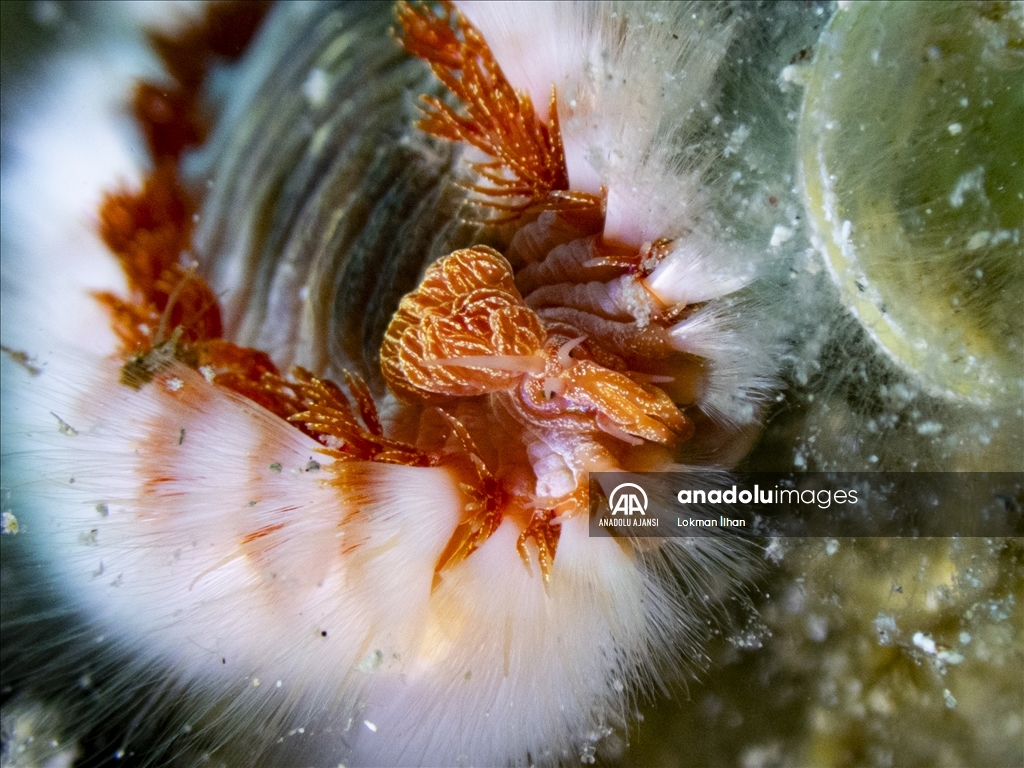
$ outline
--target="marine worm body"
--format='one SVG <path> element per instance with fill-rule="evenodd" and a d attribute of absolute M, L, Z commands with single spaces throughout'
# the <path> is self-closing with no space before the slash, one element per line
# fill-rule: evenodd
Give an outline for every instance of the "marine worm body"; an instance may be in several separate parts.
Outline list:
<path fill-rule="evenodd" d="M 117 99 L 83 105 L 83 135 L 102 137 L 109 167 L 88 169 L 89 147 L 67 139 L 34 145 L 34 162 L 71 163 L 71 195 L 51 202 L 61 217 L 50 234 L 5 258 L 4 378 L 5 468 L 24 479 L 10 487 L 21 523 L 17 557 L 40 563 L 68 633 L 24 653 L 46 652 L 51 669 L 88 668 L 106 712 L 132 702 L 159 725 L 150 760 L 173 756 L 185 741 L 229 761 L 282 765 L 528 765 L 589 760 L 612 732 L 629 721 L 635 697 L 702 665 L 710 616 L 753 570 L 751 550 L 714 537 L 644 545 L 587 537 L 587 477 L 591 471 L 729 467 L 755 438 L 777 380 L 787 325 L 765 321 L 778 295 L 759 288 L 785 266 L 781 255 L 726 238 L 708 203 L 710 157 L 693 153 L 734 26 L 723 10 L 702 4 L 647 5 L 409 6 L 275 7 L 264 20 L 243 5 L 212 6 L 204 16 L 152 37 L 164 73 L 149 67 L 131 102 L 146 158 L 132 159 L 102 122 Z M 43 183 L 31 201 L 44 202 L 62 186 Z"/>

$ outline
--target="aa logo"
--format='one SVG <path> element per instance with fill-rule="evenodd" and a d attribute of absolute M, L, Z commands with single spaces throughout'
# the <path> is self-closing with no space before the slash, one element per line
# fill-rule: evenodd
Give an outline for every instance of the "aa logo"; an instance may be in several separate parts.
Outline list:
<path fill-rule="evenodd" d="M 630 516 L 637 512 L 645 516 L 648 505 L 648 499 L 645 491 L 639 486 L 633 483 L 622 483 L 614 488 L 609 496 L 609 502 L 613 516 L 619 513 Z"/>

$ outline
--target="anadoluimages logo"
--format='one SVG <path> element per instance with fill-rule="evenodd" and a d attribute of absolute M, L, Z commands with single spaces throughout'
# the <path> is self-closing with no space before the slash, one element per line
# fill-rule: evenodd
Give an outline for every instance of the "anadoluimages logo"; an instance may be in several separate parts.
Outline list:
<path fill-rule="evenodd" d="M 609 495 L 609 504 L 613 516 L 620 512 L 628 516 L 632 515 L 637 512 L 645 516 L 648 505 L 647 493 L 639 485 L 627 482 L 616 486 Z M 635 491 L 625 490 L 626 489 L 635 489 Z"/>

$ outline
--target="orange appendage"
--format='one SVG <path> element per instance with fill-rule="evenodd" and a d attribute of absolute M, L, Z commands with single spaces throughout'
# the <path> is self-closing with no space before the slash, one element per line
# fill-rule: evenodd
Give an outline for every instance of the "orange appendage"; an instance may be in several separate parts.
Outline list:
<path fill-rule="evenodd" d="M 141 83 L 137 86 L 133 101 L 133 111 L 144 133 L 153 159 L 178 158 L 185 148 L 203 143 L 207 133 L 206 122 L 199 108 L 199 95 L 208 70 L 215 59 L 234 60 L 243 52 L 257 30 L 269 6 L 269 2 L 234 1 L 209 3 L 201 14 L 188 20 L 181 28 L 170 34 L 152 31 L 149 37 L 172 79 L 168 84 Z"/>
<path fill-rule="evenodd" d="M 464 518 L 454 531 L 435 565 L 433 588 L 438 586 L 443 571 L 465 560 L 499 528 L 507 512 L 523 510 L 529 502 L 528 498 L 513 491 L 506 480 L 496 477 L 485 462 L 464 423 L 439 407 L 435 412 L 449 426 L 448 447 L 439 454 L 437 463 L 443 463 L 461 476 L 460 489 L 469 500 L 463 510 Z"/>
<path fill-rule="evenodd" d="M 132 110 L 145 136 L 155 166 L 146 179 L 142 190 L 136 193 L 122 192 L 106 195 L 100 210 L 101 236 L 120 261 L 129 283 L 129 297 L 122 298 L 106 292 L 97 297 L 110 310 L 114 328 L 127 352 L 142 355 L 177 333 L 177 344 L 217 339 L 222 331 L 220 309 L 212 290 L 183 259 L 189 259 L 195 205 L 180 184 L 176 162 L 184 148 L 202 143 L 207 132 L 199 114 L 199 95 L 210 66 L 216 58 L 231 60 L 240 55 L 257 30 L 269 3 L 214 2 L 172 34 L 150 32 L 150 39 L 167 68 L 171 83 L 140 82 L 135 91 Z"/>
<path fill-rule="evenodd" d="M 475 473 L 470 482 L 461 483 L 461 487 L 472 499 L 464 509 L 464 519 L 456 528 L 437 561 L 434 572 L 433 589 L 438 586 L 443 571 L 465 560 L 498 529 L 504 517 L 504 512 L 510 500 L 504 487 L 489 471 L 473 449 L 466 454 L 472 459 L 472 467 Z"/>
<path fill-rule="evenodd" d="M 530 564 L 530 554 L 526 543 L 532 540 L 537 548 L 537 557 L 545 584 L 549 582 L 559 539 L 561 531 L 561 525 L 556 519 L 556 512 L 552 510 L 536 513 L 529 524 L 521 533 L 517 541 L 517 550 L 522 560 L 529 570 Z"/>
<path fill-rule="evenodd" d="M 427 7 L 401 2 L 396 9 L 400 28 L 398 39 L 407 51 L 429 63 L 436 76 L 463 105 L 466 114 L 462 115 L 437 98 L 424 96 L 425 115 L 417 126 L 427 133 L 451 141 L 465 141 L 491 157 L 492 161 L 473 163 L 472 168 L 485 179 L 485 184 L 473 186 L 472 190 L 485 197 L 476 201 L 484 206 L 509 212 L 501 221 L 515 220 L 527 207 L 548 200 L 554 208 L 560 205 L 578 206 L 581 201 L 570 195 L 561 200 L 551 193 L 568 190 L 568 177 L 555 104 L 555 94 L 552 88 L 550 125 L 546 125 L 538 118 L 528 95 L 512 88 L 479 31 L 449 3 L 442 3 L 442 13 L 436 14 Z M 489 198 L 501 198 L 511 202 L 502 203 Z M 586 195 L 588 205 L 596 202 Z"/>
<path fill-rule="evenodd" d="M 507 261 L 493 249 L 479 246 L 455 252 L 429 267 L 418 289 L 403 299 L 386 333 L 381 352 L 381 365 L 387 383 L 397 396 L 413 402 L 442 402 L 451 397 L 478 395 L 511 387 L 526 369 L 543 370 L 543 359 L 530 357 L 542 345 L 545 335 L 540 319 L 524 303 L 516 287 Z"/>
<path fill-rule="evenodd" d="M 171 33 L 154 31 L 149 34 L 150 41 L 170 74 L 181 85 L 192 90 L 200 90 L 213 58 L 222 58 L 229 61 L 237 59 L 244 51 L 255 34 L 271 4 L 268 0 L 222 0 L 205 5 L 201 12 Z"/>
<path fill-rule="evenodd" d="M 598 364 L 582 346 L 584 338 L 566 339 L 562 332 L 548 332 L 539 316 L 526 305 L 515 286 L 511 265 L 491 248 L 480 246 L 455 252 L 430 266 L 419 288 L 404 298 L 386 333 L 381 353 L 381 366 L 388 385 L 397 396 L 414 403 L 442 403 L 453 398 L 475 396 L 497 392 L 516 392 L 512 405 L 530 422 L 550 419 L 553 426 L 576 431 L 601 431 L 630 444 L 638 444 L 646 440 L 666 444 L 688 437 L 693 427 L 664 391 Z"/>
<path fill-rule="evenodd" d="M 190 346 L 182 344 L 175 356 L 199 369 L 212 383 L 238 393 L 291 423 L 324 446 L 324 452 L 339 461 L 360 460 L 416 466 L 433 466 L 441 458 L 424 452 L 409 444 L 385 438 L 374 402 L 367 386 L 358 376 L 346 373 L 347 383 L 355 403 L 333 381 L 320 379 L 301 367 L 294 368 L 288 376 L 283 375 L 265 353 L 216 339 Z"/>
<path fill-rule="evenodd" d="M 609 369 L 591 360 L 582 359 L 575 361 L 554 380 L 533 378 L 523 381 L 523 400 L 535 406 L 534 412 L 543 413 L 555 397 L 572 404 L 573 410 L 591 415 L 597 428 L 624 442 L 634 445 L 642 444 L 644 440 L 665 444 L 683 441 L 692 435 L 692 424 L 663 390 L 656 386 L 637 382 L 626 374 Z"/>
<path fill-rule="evenodd" d="M 280 389 L 294 393 L 294 402 L 303 409 L 287 418 L 329 448 L 325 452 L 340 460 L 362 460 L 413 466 L 431 466 L 437 464 L 441 458 L 423 452 L 408 444 L 386 438 L 383 433 L 375 405 L 364 382 L 353 374 L 346 373 L 350 389 L 357 402 L 355 410 L 339 386 L 328 380 L 320 380 L 302 368 L 294 368 L 290 380 L 281 379 Z"/>
<path fill-rule="evenodd" d="M 133 111 L 144 132 L 151 155 L 156 158 L 177 158 L 186 147 L 202 144 L 206 137 L 206 126 L 199 113 L 195 97 L 180 87 L 158 85 L 142 81 L 136 87 L 132 104 Z"/>
<path fill-rule="evenodd" d="M 180 329 L 180 341 L 192 342 L 219 337 L 222 331 L 220 312 L 216 297 L 204 280 L 195 274 L 193 266 L 184 262 L 190 252 L 193 204 L 178 182 L 174 164 L 165 161 L 146 180 L 142 190 L 136 193 L 120 192 L 106 195 L 100 210 L 100 235 L 119 260 L 128 281 L 129 297 L 121 298 L 109 293 L 98 294 L 98 298 L 112 312 L 113 326 L 127 352 L 144 351 L 168 339 L 172 331 Z"/>

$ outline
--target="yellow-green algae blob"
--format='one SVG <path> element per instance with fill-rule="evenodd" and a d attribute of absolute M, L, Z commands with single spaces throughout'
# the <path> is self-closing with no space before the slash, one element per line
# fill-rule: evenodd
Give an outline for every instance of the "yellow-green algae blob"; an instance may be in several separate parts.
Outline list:
<path fill-rule="evenodd" d="M 820 40 L 808 73 L 798 139 L 803 191 L 815 238 L 845 303 L 879 345 L 932 394 L 988 405 L 1019 401 L 1024 355 L 1024 98 L 1024 3 L 868 2 L 851 4 L 836 13 Z"/>

